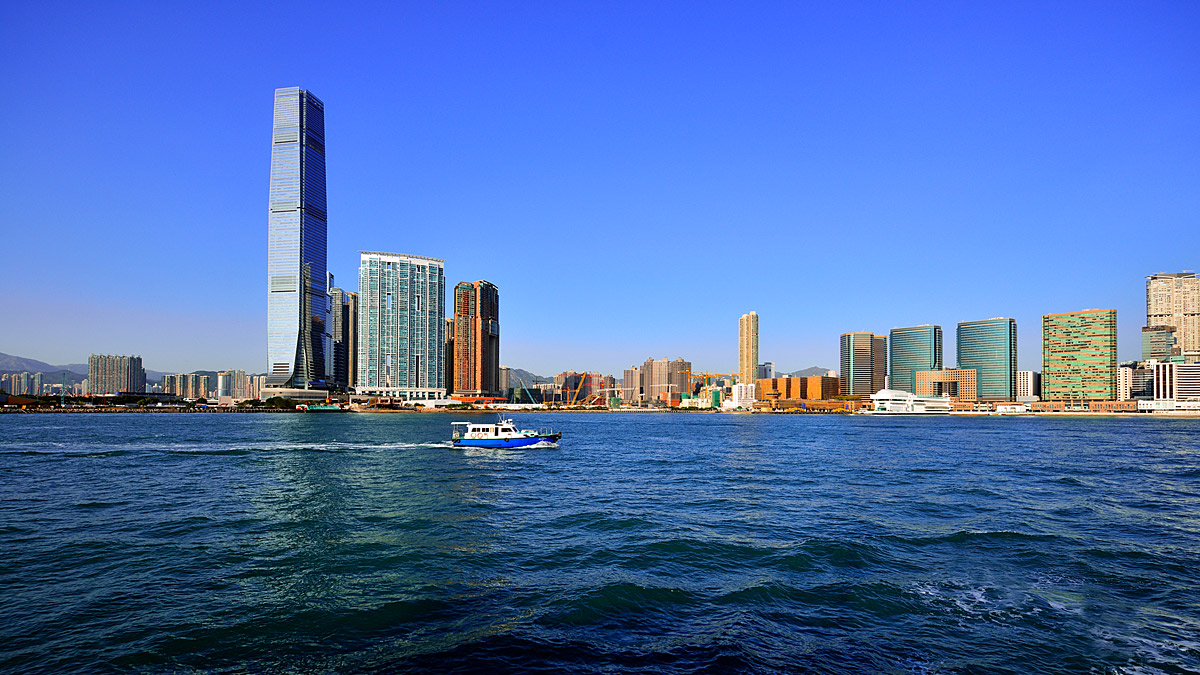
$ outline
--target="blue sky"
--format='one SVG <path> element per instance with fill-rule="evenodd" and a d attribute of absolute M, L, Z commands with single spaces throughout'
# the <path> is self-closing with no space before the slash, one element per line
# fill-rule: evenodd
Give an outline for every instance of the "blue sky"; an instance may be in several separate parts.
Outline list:
<path fill-rule="evenodd" d="M 272 94 L 275 87 L 300 86 L 323 98 L 327 116 L 330 268 L 343 288 L 355 289 L 358 249 L 445 257 L 448 283 L 485 278 L 501 288 L 502 362 L 546 374 L 570 368 L 614 371 L 649 357 L 688 357 L 696 368 L 728 372 L 736 368 L 737 318 L 751 309 L 761 314 L 761 357 L 788 371 L 816 364 L 836 368 L 840 333 L 937 322 L 946 329 L 946 365 L 953 365 L 954 324 L 998 315 L 1017 318 L 1020 367 L 1040 370 L 1040 315 L 1094 307 L 1118 309 L 1120 359 L 1137 358 L 1147 273 L 1200 269 L 1200 3 L 442 3 L 320 4 L 314 3 L 7 3 L 0 26 L 4 105 L 0 105 L 1 351 L 56 363 L 85 361 L 89 352 L 141 354 L 151 370 L 264 369 L 266 217 Z"/>

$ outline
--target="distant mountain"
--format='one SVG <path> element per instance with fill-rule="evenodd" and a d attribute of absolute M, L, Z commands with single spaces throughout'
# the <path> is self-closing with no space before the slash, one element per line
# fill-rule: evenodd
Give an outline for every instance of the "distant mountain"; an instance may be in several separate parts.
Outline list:
<path fill-rule="evenodd" d="M 826 375 L 830 369 L 818 366 L 815 366 L 804 369 L 788 373 L 781 373 L 777 375 L 780 377 L 805 377 L 822 375 Z"/>
<path fill-rule="evenodd" d="M 54 365 L 32 359 L 0 353 L 0 373 L 22 372 L 43 373 L 43 383 L 60 383 L 65 370 L 68 385 L 78 384 L 89 374 L 87 364 Z M 146 369 L 146 381 L 148 386 L 160 383 L 164 374 L 174 374 L 174 372 L 164 372 Z M 210 387 L 216 389 L 217 371 L 197 370 L 193 373 L 210 376 Z M 526 383 L 533 383 L 528 378 Z M 547 381 L 544 378 L 536 381 Z"/>
<path fill-rule="evenodd" d="M 47 372 L 65 370 L 70 370 L 70 368 L 65 366 L 55 366 L 37 360 L 0 353 L 0 372 Z M 83 370 L 86 374 L 86 365 Z"/>
<path fill-rule="evenodd" d="M 510 387 L 519 387 L 522 380 L 527 387 L 538 383 L 553 382 L 553 378 L 535 374 L 523 369 L 515 368 L 509 368 Z"/>

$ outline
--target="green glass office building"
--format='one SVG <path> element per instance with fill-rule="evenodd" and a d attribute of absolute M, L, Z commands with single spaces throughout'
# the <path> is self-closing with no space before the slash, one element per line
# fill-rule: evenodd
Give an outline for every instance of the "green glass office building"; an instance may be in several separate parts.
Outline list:
<path fill-rule="evenodd" d="M 915 393 L 915 372 L 926 370 L 940 370 L 943 366 L 942 327 L 935 325 L 924 325 L 891 329 L 889 343 L 890 354 L 888 389 Z"/>
<path fill-rule="evenodd" d="M 976 373 L 977 396 L 979 400 L 1013 400 L 1016 394 L 1017 350 L 1017 332 L 1015 320 L 1010 318 L 994 318 L 985 320 L 962 322 L 957 325 L 956 342 L 957 365 L 961 369 L 974 369 Z"/>
<path fill-rule="evenodd" d="M 1147 361 L 1151 359 L 1165 361 L 1174 354 L 1173 350 L 1176 346 L 1176 332 L 1173 326 L 1158 325 L 1160 326 L 1147 326 L 1142 328 L 1142 360 Z"/>
<path fill-rule="evenodd" d="M 1043 350 L 1042 395 L 1043 400 L 1115 400 L 1117 396 L 1117 332 L 1116 309 L 1095 309 L 1067 313 L 1044 315 L 1042 319 L 1043 334 L 1042 338 Z"/>

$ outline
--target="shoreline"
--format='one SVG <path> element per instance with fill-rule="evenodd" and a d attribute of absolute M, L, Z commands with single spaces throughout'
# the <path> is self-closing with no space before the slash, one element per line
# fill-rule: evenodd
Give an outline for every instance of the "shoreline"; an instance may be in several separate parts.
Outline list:
<path fill-rule="evenodd" d="M 442 409 L 392 410 L 348 410 L 343 413 L 310 413 L 298 410 L 279 408 L 231 408 L 227 407 L 185 408 L 154 408 L 94 407 L 62 408 L 51 407 L 23 409 L 0 408 L 0 415 L 12 414 L 262 414 L 467 414 L 549 413 L 554 414 L 570 413 L 707 414 L 764 415 L 804 415 L 874 417 L 886 418 L 903 417 L 941 418 L 950 417 L 1080 417 L 1085 418 L 1110 417 L 1181 418 L 1200 418 L 1200 411 L 1170 412 L 1112 412 L 1066 411 L 1003 414 L 975 411 L 957 411 L 946 414 L 913 414 L 858 415 L 840 412 L 773 412 L 655 409 L 539 409 L 517 410 L 493 409 L 453 410 Z"/>

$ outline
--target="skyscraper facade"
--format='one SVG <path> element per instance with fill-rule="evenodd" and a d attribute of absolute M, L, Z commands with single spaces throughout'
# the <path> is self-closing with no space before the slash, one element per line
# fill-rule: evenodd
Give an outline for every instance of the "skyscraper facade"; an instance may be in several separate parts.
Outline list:
<path fill-rule="evenodd" d="M 352 387 L 355 379 L 357 346 L 356 339 L 357 327 L 358 295 L 333 286 L 330 290 L 331 323 L 330 328 L 333 365 L 331 383 L 334 388 L 344 389 Z"/>
<path fill-rule="evenodd" d="M 1200 280 L 1192 271 L 1178 273 L 1161 273 L 1146 277 L 1146 301 L 1147 311 L 1146 326 L 1174 326 L 1177 344 L 1186 356 L 1188 352 L 1200 352 Z"/>
<path fill-rule="evenodd" d="M 89 392 L 93 394 L 105 394 L 127 392 L 145 392 L 145 373 L 140 356 L 93 355 L 89 356 L 88 367 Z"/>
<path fill-rule="evenodd" d="M 1017 350 L 1017 330 L 1015 320 L 1008 317 L 958 323 L 956 338 L 957 369 L 974 369 L 976 373 L 976 391 L 978 400 L 1013 400 L 1016 394 Z"/>
<path fill-rule="evenodd" d="M 1046 315 L 1042 317 L 1043 336 L 1042 398 L 1046 400 L 1115 400 L 1117 393 L 1117 334 L 1116 309 L 1094 309 L 1081 311 Z"/>
<path fill-rule="evenodd" d="M 889 389 L 915 393 L 915 372 L 927 370 L 940 370 L 943 366 L 942 327 L 935 325 L 924 325 L 912 327 L 895 328 L 890 331 L 889 339 Z"/>
<path fill-rule="evenodd" d="M 496 286 L 486 281 L 461 282 L 454 288 L 454 333 L 453 390 L 456 395 L 490 397 L 503 396 L 499 384 L 499 343 L 498 290 Z"/>
<path fill-rule="evenodd" d="M 444 353 L 444 386 L 448 392 L 454 391 L 455 384 L 454 383 L 454 319 L 452 315 L 445 318 L 444 331 L 445 338 Z"/>
<path fill-rule="evenodd" d="M 291 389 L 326 389 L 330 378 L 326 370 L 330 338 L 327 321 L 329 311 L 327 289 L 327 218 L 324 121 L 324 105 L 317 97 L 296 87 L 275 90 L 268 224 L 268 316 L 267 325 L 268 387 Z"/>
<path fill-rule="evenodd" d="M 739 382 L 753 385 L 757 379 L 759 360 L 759 320 L 756 312 L 752 311 L 750 313 L 742 315 L 739 320 Z"/>
<path fill-rule="evenodd" d="M 1174 326 L 1152 326 L 1144 326 L 1141 333 L 1142 347 L 1141 353 L 1143 361 L 1154 360 L 1165 360 L 1176 352 L 1176 342 Z"/>
<path fill-rule="evenodd" d="M 444 261 L 440 259 L 391 253 L 360 251 L 357 371 L 355 388 L 358 393 L 397 397 L 408 400 L 424 400 L 445 397 L 445 294 Z"/>
<path fill-rule="evenodd" d="M 887 337 L 867 332 L 854 332 L 841 335 L 840 344 L 840 392 L 842 396 L 858 396 L 867 397 L 885 388 L 885 381 L 887 369 Z"/>

